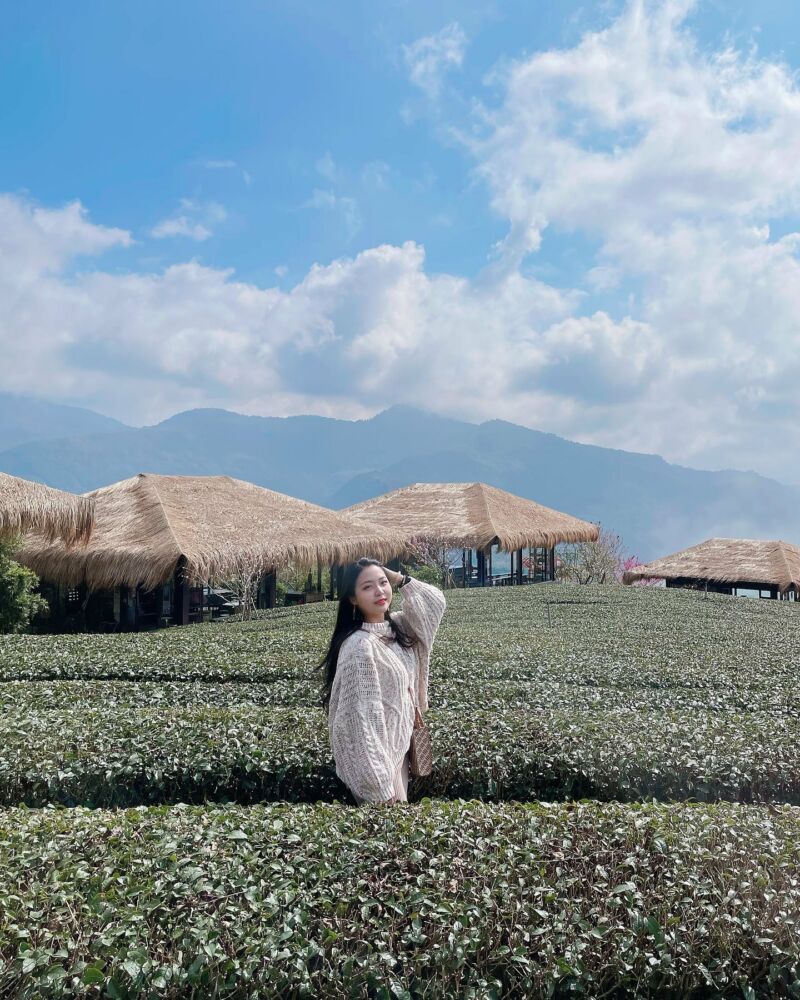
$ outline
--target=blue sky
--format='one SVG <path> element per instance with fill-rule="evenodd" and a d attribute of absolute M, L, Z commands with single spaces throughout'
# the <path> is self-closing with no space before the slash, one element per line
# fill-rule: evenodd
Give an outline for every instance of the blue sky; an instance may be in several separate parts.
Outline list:
<path fill-rule="evenodd" d="M 599 444 L 653 451 L 692 465 L 753 467 L 795 481 L 779 432 L 767 455 L 759 441 L 798 416 L 776 346 L 797 347 L 790 300 L 765 321 L 759 291 L 731 306 L 743 274 L 767 268 L 763 280 L 786 286 L 795 251 L 777 240 L 796 231 L 798 194 L 776 166 L 762 177 L 758 149 L 747 146 L 741 171 L 728 167 L 740 149 L 702 148 L 702 116 L 720 109 L 725 133 L 762 129 L 764 163 L 790 156 L 797 124 L 793 72 L 800 63 L 800 7 L 782 0 L 676 0 L 628 2 L 313 2 L 145 3 L 4 4 L 0 37 L 0 190 L 7 198 L 7 259 L 29 252 L 38 287 L 19 263 L 0 289 L 17 308 L 23 287 L 34 305 L 34 347 L 55 364 L 51 372 L 23 358 L 0 378 L 0 388 L 86 405 L 134 423 L 155 421 L 187 405 L 222 405 L 248 412 L 366 416 L 400 399 L 466 419 L 504 418 Z M 639 61 L 643 102 L 624 79 L 602 107 L 591 95 L 608 81 L 608 65 Z M 683 276 L 677 262 L 704 259 L 713 245 L 707 280 L 681 302 L 678 292 L 698 283 L 697 265 Z M 728 414 L 719 426 L 696 429 L 700 396 Z M 669 158 L 642 164 L 675 123 Z M 702 109 L 683 90 L 686 79 L 694 79 L 705 97 Z M 207 348 L 208 366 L 181 360 Z M 704 357 L 690 345 L 720 337 Z M 668 56 L 649 51 L 649 39 L 659 37 Z M 583 70 L 600 50 L 596 80 Z M 750 239 L 766 225 L 770 232 L 756 247 Z M 688 427 L 678 433 L 674 413 L 683 413 Z M 597 152 L 613 154 L 614 164 L 599 164 Z M 0 337 L 19 338 L 9 320 Z M 753 365 L 772 360 L 754 380 Z M 626 144 L 638 153 L 626 164 Z"/>
<path fill-rule="evenodd" d="M 187 257 L 187 240 L 149 241 L 146 233 L 185 199 L 223 204 L 229 217 L 192 253 L 209 266 L 234 267 L 242 279 L 274 283 L 274 267 L 288 267 L 283 283 L 298 279 L 314 264 L 380 244 L 413 240 L 424 244 L 430 269 L 472 275 L 485 266 L 491 245 L 504 235 L 507 223 L 492 212 L 471 161 L 445 133 L 451 120 L 460 121 L 473 95 L 491 103 L 494 91 L 482 81 L 497 63 L 543 49 L 575 43 L 586 29 L 603 25 L 622 4 L 542 0 L 497 3 L 341 2 L 335 4 L 292 0 L 115 4 L 93 0 L 82 3 L 5 4 L 0 37 L 1 133 L 0 190 L 25 191 L 44 205 L 80 199 L 98 222 L 131 230 L 142 244 L 119 265 L 143 268 Z M 702 4 L 692 19 L 700 37 L 710 45 L 727 34 L 800 63 L 800 6 L 779 0 L 720 2 Z M 469 40 L 456 92 L 448 95 L 449 120 L 432 113 L 409 79 L 402 47 L 457 22 Z M 553 281 L 569 283 L 585 258 L 575 240 L 553 235 L 536 267 Z M 343 209 L 307 207 L 315 189 L 355 201 L 359 219 L 349 226 Z"/>

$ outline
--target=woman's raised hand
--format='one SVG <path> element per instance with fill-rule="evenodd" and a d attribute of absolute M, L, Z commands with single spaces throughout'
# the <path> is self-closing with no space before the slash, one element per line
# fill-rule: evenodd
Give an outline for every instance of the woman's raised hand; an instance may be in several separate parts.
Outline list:
<path fill-rule="evenodd" d="M 385 574 L 393 589 L 397 588 L 404 578 L 404 574 L 398 572 L 387 568 L 388 567 L 383 567 Z"/>

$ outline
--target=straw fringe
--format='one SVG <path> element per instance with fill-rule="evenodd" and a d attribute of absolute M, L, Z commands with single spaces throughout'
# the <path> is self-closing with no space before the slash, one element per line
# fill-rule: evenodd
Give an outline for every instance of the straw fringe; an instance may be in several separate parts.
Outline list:
<path fill-rule="evenodd" d="M 551 547 L 561 542 L 595 541 L 599 536 L 599 526 L 480 482 L 468 483 L 415 483 L 346 508 L 341 512 L 365 520 L 372 520 L 402 533 L 412 544 L 433 542 L 453 548 L 468 547 L 486 551 L 493 543 L 506 552 L 528 547 Z"/>
<path fill-rule="evenodd" d="M 185 579 L 193 585 L 218 580 L 243 572 L 268 573 L 290 564 L 298 567 L 351 562 L 367 554 L 384 561 L 409 552 L 408 545 L 400 533 L 353 519 L 323 507 L 226 476 L 166 476 L 141 474 L 91 493 L 96 509 L 96 525 L 89 545 L 78 551 L 39 536 L 29 536 L 18 558 L 46 580 L 73 586 L 84 581 L 91 589 L 104 589 L 122 585 L 152 588 L 171 579 L 181 559 Z"/>
<path fill-rule="evenodd" d="M 49 542 L 60 537 L 67 545 L 75 545 L 86 541 L 91 534 L 94 520 L 94 501 L 0 472 L 0 536 L 23 534 L 32 531 L 40 532 Z"/>
<path fill-rule="evenodd" d="M 744 539 L 712 538 L 698 545 L 633 569 L 624 574 L 624 582 L 628 584 L 640 579 L 661 578 L 668 580 L 682 578 L 707 581 L 723 584 L 750 583 L 777 587 L 783 594 L 792 587 L 800 590 L 800 548 L 787 542 Z"/>

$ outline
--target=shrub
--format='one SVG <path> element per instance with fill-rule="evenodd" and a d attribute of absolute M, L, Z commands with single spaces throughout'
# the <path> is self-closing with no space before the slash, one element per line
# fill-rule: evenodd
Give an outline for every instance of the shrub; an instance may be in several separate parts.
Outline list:
<path fill-rule="evenodd" d="M 27 629 L 34 617 L 48 611 L 47 601 L 35 591 L 39 581 L 35 573 L 14 561 L 13 556 L 19 548 L 18 540 L 0 539 L 0 633 L 18 633 Z"/>
<path fill-rule="evenodd" d="M 497 806 L 462 801 L 387 808 L 330 806 L 177 807 L 120 811 L 10 810 L 0 814 L 0 988 L 5 996 L 156 996 L 452 998 L 604 996 L 625 997 L 793 997 L 800 988 L 796 932 L 800 916 L 800 815 L 797 810 L 733 806 L 511 803 Z"/>

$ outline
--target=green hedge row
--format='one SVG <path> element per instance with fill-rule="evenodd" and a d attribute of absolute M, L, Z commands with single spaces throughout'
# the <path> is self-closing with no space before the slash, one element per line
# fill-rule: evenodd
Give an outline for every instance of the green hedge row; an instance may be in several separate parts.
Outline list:
<path fill-rule="evenodd" d="M 582 798 L 632 800 L 644 798 L 800 803 L 800 720 L 768 713 L 581 711 L 569 708 L 556 711 L 430 711 L 436 770 L 430 778 L 412 783 L 411 796 L 465 797 L 497 800 Z M 325 718 L 320 711 L 242 706 L 234 707 L 137 708 L 122 712 L 102 707 L 71 711 L 7 712 L 0 721 L 0 804 L 131 805 L 180 801 L 286 801 L 350 800 L 346 789 L 335 776 Z"/>
<path fill-rule="evenodd" d="M 244 997 L 497 998 L 513 996 L 700 997 L 799 997 L 798 926 L 800 922 L 800 810 L 721 805 L 520 804 L 426 801 L 415 806 L 345 808 L 341 806 L 174 807 L 170 809 L 0 811 L 0 995 L 30 1000 L 43 997 Z"/>
<path fill-rule="evenodd" d="M 580 710 L 763 712 L 800 718 L 800 683 L 787 688 L 724 688 L 625 686 L 594 683 L 565 682 L 533 672 L 526 680 L 517 672 L 511 680 L 498 671 L 476 670 L 466 677 L 442 677 L 435 662 L 429 686 L 429 703 L 436 708 L 466 710 L 475 703 L 486 709 L 510 709 L 555 710 L 567 705 Z M 306 708 L 319 708 L 319 678 L 289 675 L 280 670 L 272 680 L 254 682 L 91 680 L 8 681 L 0 684 L 0 711 L 83 710 L 102 705 L 121 714 L 136 708 L 159 706 L 167 708 L 202 705 L 234 708 L 243 705 Z"/>
<path fill-rule="evenodd" d="M 526 682 L 537 680 L 566 684 L 708 692 L 794 691 L 800 667 L 800 606 L 784 602 L 736 600 L 677 591 L 644 591 L 633 588 L 530 586 L 447 592 L 448 605 L 434 648 L 432 674 L 443 683 L 442 696 L 457 697 L 457 685 L 464 682 Z M 117 679 L 161 681 L 274 682 L 284 677 L 308 679 L 311 666 L 321 658 L 333 628 L 334 604 L 323 604 L 271 613 L 254 623 L 207 624 L 140 634 L 33 636 L 0 636 L 0 681 L 23 680 Z"/>

